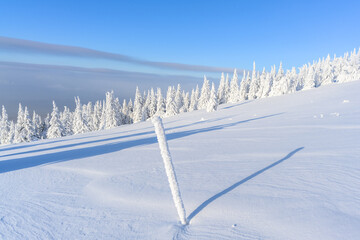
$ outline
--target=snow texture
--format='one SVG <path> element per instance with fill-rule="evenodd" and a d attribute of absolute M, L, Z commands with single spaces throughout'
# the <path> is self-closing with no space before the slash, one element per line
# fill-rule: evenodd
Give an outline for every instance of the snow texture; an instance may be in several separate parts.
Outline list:
<path fill-rule="evenodd" d="M 162 121 L 160 117 L 153 117 L 152 121 L 154 125 L 158 141 L 161 154 L 163 160 L 166 173 L 170 187 L 173 199 L 177 212 L 179 216 L 180 221 L 184 226 L 186 223 L 186 214 L 179 187 L 175 171 L 167 142 L 163 125 Z"/>
<path fill-rule="evenodd" d="M 164 167 L 160 158 L 158 142 L 151 121 L 147 121 L 94 132 L 24 143 L 0 146 L 0 239 L 12 240 L 23 239 L 75 239 L 79 240 L 106 239 L 134 239 L 231 240 L 236 239 L 305 240 L 358 240 L 360 235 L 360 147 L 360 80 L 346 83 L 333 84 L 281 96 L 244 101 L 239 103 L 219 105 L 218 110 L 210 113 L 200 110 L 162 119 L 166 129 L 166 137 L 176 169 L 176 175 L 181 188 L 181 194 L 187 214 L 187 225 L 180 224 L 175 210 Z M 8 129 L 14 131 L 14 125 Z"/>

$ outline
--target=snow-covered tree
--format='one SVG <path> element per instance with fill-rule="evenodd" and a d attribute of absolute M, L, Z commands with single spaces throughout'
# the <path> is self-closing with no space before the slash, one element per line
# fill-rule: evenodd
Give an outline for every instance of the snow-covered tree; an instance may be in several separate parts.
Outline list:
<path fill-rule="evenodd" d="M 42 121 L 40 115 L 36 114 L 35 110 L 34 112 L 33 110 L 32 124 L 33 124 L 34 133 L 34 137 L 37 139 L 41 139 L 43 137 L 42 128 Z"/>
<path fill-rule="evenodd" d="M 177 115 L 179 113 L 178 110 L 177 106 L 175 102 L 175 91 L 173 87 L 169 86 L 166 97 L 166 115 L 167 117 Z"/>
<path fill-rule="evenodd" d="M 99 126 L 99 130 L 102 130 L 106 128 L 106 103 L 104 100 L 102 103 L 103 108 L 102 106 L 102 110 Z"/>
<path fill-rule="evenodd" d="M 41 139 L 46 139 L 47 131 L 50 125 L 50 114 L 48 113 L 44 119 L 44 121 L 42 122 L 40 131 Z"/>
<path fill-rule="evenodd" d="M 50 125 L 50 126 L 47 132 L 47 138 L 49 139 L 53 138 L 57 138 L 65 135 L 64 132 L 63 126 L 62 126 L 60 121 L 58 109 L 55 103 L 55 101 L 53 101 L 53 110 L 51 114 Z"/>
<path fill-rule="evenodd" d="M 150 118 L 154 116 L 155 116 L 155 115 L 157 111 L 157 101 L 154 90 L 155 89 L 151 88 L 150 95 L 150 102 L 148 107 L 149 109 L 149 116 Z"/>
<path fill-rule="evenodd" d="M 256 69 L 255 60 L 253 64 L 252 78 L 251 83 L 249 87 L 249 90 L 248 99 L 256 99 L 258 97 L 257 94 L 260 88 L 260 79 L 256 71 Z"/>
<path fill-rule="evenodd" d="M 240 101 L 247 100 L 248 98 L 248 94 L 250 83 L 249 71 L 246 75 L 245 69 L 243 75 L 243 77 L 240 86 L 239 97 Z"/>
<path fill-rule="evenodd" d="M 96 131 L 100 129 L 100 124 L 102 112 L 102 106 L 100 101 L 96 101 L 93 112 L 92 117 L 92 124 L 91 129 L 93 129 L 93 131 Z M 66 130 L 66 124 L 62 121 L 65 128 Z M 65 113 L 65 110 L 64 111 Z"/>
<path fill-rule="evenodd" d="M 21 104 L 19 104 L 19 108 L 17 122 L 15 128 L 14 141 L 15 143 L 28 142 L 35 140 L 34 137 L 34 130 L 32 124 L 30 120 L 28 111 L 26 106 L 23 111 Z"/>
<path fill-rule="evenodd" d="M 226 102 L 226 94 L 225 77 L 223 72 L 221 75 L 221 77 L 219 85 L 217 94 L 218 98 L 218 100 L 219 104 L 222 104 Z"/>
<path fill-rule="evenodd" d="M 261 98 L 268 97 L 271 90 L 272 85 L 272 81 L 271 74 L 269 73 L 265 73 L 265 79 L 263 84 L 263 86 L 264 84 L 262 93 Z"/>
<path fill-rule="evenodd" d="M 203 85 L 201 90 L 201 94 L 198 103 L 198 109 L 206 109 L 207 107 L 207 103 L 209 99 L 210 95 L 210 87 L 209 82 L 206 77 L 207 76 L 204 76 L 204 80 Z"/>
<path fill-rule="evenodd" d="M 133 112 L 134 108 L 133 110 L 133 104 L 132 99 L 129 99 L 128 107 L 129 111 L 129 115 L 130 121 L 131 123 L 135 122 L 133 120 Z"/>
<path fill-rule="evenodd" d="M 119 98 L 115 98 L 113 104 L 114 105 L 115 117 L 117 124 L 117 126 L 119 126 L 123 124 L 124 118 L 123 114 L 122 113 L 122 109 Z"/>
<path fill-rule="evenodd" d="M 76 106 L 73 119 L 73 133 L 75 134 L 79 134 L 84 133 L 89 131 L 88 127 L 84 119 L 83 120 L 82 109 L 80 99 L 81 98 L 77 97 L 75 99 Z"/>
<path fill-rule="evenodd" d="M 277 81 L 278 81 L 277 79 L 276 70 L 276 66 L 274 66 L 276 65 L 272 66 L 270 73 L 270 83 L 271 81 L 270 89 L 268 93 L 269 98 L 270 97 L 272 96 L 276 96 L 277 92 L 276 94 L 277 84 L 278 86 Z"/>
<path fill-rule="evenodd" d="M 183 105 L 180 109 L 180 113 L 187 112 L 188 112 L 190 103 L 189 92 L 186 92 L 185 94 L 184 90 L 182 94 L 183 101 Z"/>
<path fill-rule="evenodd" d="M 239 101 L 239 93 L 238 76 L 237 71 L 235 68 L 233 75 L 233 76 L 230 83 L 230 91 L 229 102 L 231 103 L 235 103 Z"/>
<path fill-rule="evenodd" d="M 29 116 L 29 113 L 27 107 L 25 107 L 24 110 L 24 114 L 23 118 L 24 122 L 24 128 L 25 140 L 26 142 L 30 142 L 36 140 L 33 125 Z"/>
<path fill-rule="evenodd" d="M 16 128 L 15 124 L 12 120 L 9 125 L 9 132 L 8 136 L 7 141 L 9 144 L 14 143 L 14 140 Z"/>
<path fill-rule="evenodd" d="M 179 113 L 182 112 L 180 111 L 183 106 L 184 102 L 183 104 L 183 98 L 180 84 L 178 84 L 177 89 L 175 95 L 174 102 L 175 100 L 176 108 L 177 108 Z"/>
<path fill-rule="evenodd" d="M 324 63 L 324 66 L 322 80 L 323 78 L 321 85 L 325 85 L 333 83 L 335 79 L 334 69 L 333 68 L 330 61 L 330 55 L 328 55 Z"/>
<path fill-rule="evenodd" d="M 143 111 L 142 113 L 143 107 L 143 102 L 141 94 L 138 87 L 137 86 L 134 101 L 133 118 L 133 122 L 136 123 L 142 121 L 143 115 Z"/>
<path fill-rule="evenodd" d="M 303 88 L 304 90 L 314 88 L 316 86 L 315 81 L 315 72 L 314 67 L 309 65 L 307 74 L 304 80 L 304 84 Z"/>
<path fill-rule="evenodd" d="M 20 143 L 25 141 L 25 137 L 23 133 L 24 126 L 23 113 L 23 109 L 21 103 L 19 103 L 19 107 L 18 112 L 17 119 L 15 127 L 14 138 L 14 143 Z"/>
<path fill-rule="evenodd" d="M 150 119 L 150 110 L 151 96 L 150 92 L 149 90 L 147 94 L 146 95 L 144 91 L 144 98 L 145 100 L 143 105 L 142 114 L 142 120 L 140 121 L 146 121 L 149 117 Z"/>
<path fill-rule="evenodd" d="M 64 106 L 64 110 L 60 115 L 60 120 L 62 128 L 63 134 L 64 136 L 68 136 L 73 134 L 72 127 L 72 121 L 73 123 L 72 115 L 69 108 L 66 106 Z"/>
<path fill-rule="evenodd" d="M 126 102 L 126 99 L 124 99 L 123 102 L 122 112 L 123 116 L 123 124 L 130 124 L 131 122 L 130 115 L 130 111 L 128 106 Z"/>
<path fill-rule="evenodd" d="M 9 144 L 9 138 L 10 126 L 8 120 L 8 116 L 6 110 L 4 106 L 2 106 L 2 112 L 0 124 L 0 144 Z"/>
<path fill-rule="evenodd" d="M 166 109 L 166 107 L 163 96 L 162 95 L 161 90 L 159 87 L 157 90 L 157 105 L 156 110 L 157 108 L 156 116 L 162 117 L 163 116 L 164 116 Z"/>
<path fill-rule="evenodd" d="M 264 67 L 262 72 L 259 77 L 259 88 L 256 94 L 257 98 L 262 98 L 263 92 L 264 92 L 266 83 L 265 84 L 266 78 L 266 74 L 265 67 Z"/>
<path fill-rule="evenodd" d="M 191 95 L 189 110 L 190 112 L 198 109 L 198 105 L 199 93 L 199 88 L 197 84 L 195 91 L 193 88 Z"/>
<path fill-rule="evenodd" d="M 286 81 L 283 68 L 282 67 L 282 62 L 280 62 L 280 64 L 278 72 L 273 78 L 273 82 L 271 90 L 269 94 L 269 96 L 278 96 L 283 94 L 282 87 L 283 84 L 286 84 Z M 274 68 L 275 70 L 275 67 Z"/>
<path fill-rule="evenodd" d="M 297 91 L 297 84 L 298 86 L 297 78 L 297 74 L 296 69 L 294 66 L 291 71 L 286 78 L 287 86 L 286 85 L 287 89 L 287 92 L 285 93 L 292 93 L 296 91 Z"/>
<path fill-rule="evenodd" d="M 106 123 L 105 124 L 105 129 L 109 129 L 113 128 L 117 126 L 116 112 L 115 107 L 115 103 L 114 92 L 112 91 L 106 93 L 105 112 Z"/>
<path fill-rule="evenodd" d="M 225 92 L 224 90 L 225 97 L 225 103 L 228 103 L 230 98 L 230 84 L 229 79 L 229 75 L 227 72 L 225 80 Z"/>
<path fill-rule="evenodd" d="M 207 112 L 212 112 L 217 110 L 218 104 L 218 100 L 216 94 L 215 86 L 213 82 L 212 85 L 212 86 L 210 94 L 209 100 L 207 104 L 207 109 L 206 107 Z"/>
<path fill-rule="evenodd" d="M 83 118 L 84 118 L 86 123 L 89 130 L 89 131 L 93 131 L 96 129 L 93 129 L 93 122 L 92 124 L 93 118 L 93 107 L 91 102 L 88 102 L 88 104 L 83 106 L 83 112 L 82 110 Z"/>

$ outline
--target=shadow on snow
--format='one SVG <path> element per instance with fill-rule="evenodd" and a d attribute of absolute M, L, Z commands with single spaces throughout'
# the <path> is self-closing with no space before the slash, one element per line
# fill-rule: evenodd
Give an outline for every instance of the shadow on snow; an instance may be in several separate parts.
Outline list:
<path fill-rule="evenodd" d="M 301 147 L 294 150 L 288 154 L 283 158 L 277 161 L 258 171 L 243 179 L 239 181 L 227 188 L 211 197 L 198 206 L 187 218 L 187 222 L 190 223 L 190 221 L 206 207 L 211 203 L 220 197 L 235 189 L 236 188 L 241 185 L 255 177 L 272 168 L 284 161 L 290 158 L 299 151 L 303 149 L 305 147 Z"/>
<path fill-rule="evenodd" d="M 62 142 L 90 138 L 95 136 L 80 136 L 78 137 L 73 137 L 70 139 L 58 139 L 39 143 L 39 142 L 35 141 L 27 143 L 23 143 L 23 144 L 19 146 L 16 144 L 10 144 L 10 146 L 4 145 L 5 146 L 0 146 L 0 152 L 12 150 L 16 150 L 24 148 L 26 148 L 43 145 L 47 145 Z M 167 129 L 169 130 L 186 127 L 187 126 L 191 126 L 196 124 L 207 123 L 221 120 L 226 118 L 220 118 L 212 120 L 197 121 L 190 124 L 180 126 Z M 227 109 L 245 104 L 252 102 L 252 100 L 249 101 L 240 103 L 232 106 L 225 107 L 222 109 Z M 121 133 L 131 132 L 135 131 L 149 129 L 153 127 L 146 127 L 141 129 L 129 130 Z M 96 135 L 97 137 L 118 134 L 116 133 L 108 133 L 110 134 L 106 134 Z M 1 156 L 0 157 L 10 156 L 20 154 L 24 154 L 25 152 L 21 153 L 18 153 Z M 167 122 L 167 124 L 177 122 L 181 120 L 175 120 L 173 121 Z M 150 132 L 143 133 L 146 134 L 153 133 L 153 131 L 148 131 Z M 104 141 L 110 140 L 115 138 L 110 138 L 112 139 L 105 139 Z M 122 127 L 127 125 L 122 125 L 118 127 Z M 35 152 L 33 151 L 29 151 L 28 153 Z M 82 144 L 81 143 L 76 145 L 74 146 Z M 70 147 L 74 145 L 72 145 L 69 145 Z M 39 150 L 37 151 L 41 151 L 43 150 Z M 228 118 L 230 117 L 225 117 Z M 95 132 L 97 131 L 92 131 Z M 69 136 L 64 136 L 67 137 Z M 86 144 L 88 143 L 83 143 Z"/>
<path fill-rule="evenodd" d="M 14 153 L 7 154 L 5 155 L 1 155 L 0 158 L 5 157 L 9 157 L 17 155 L 27 154 L 59 149 L 74 147 L 89 144 L 95 143 L 104 142 L 125 138 L 138 136 L 152 134 L 155 132 L 153 131 L 149 131 L 122 136 L 110 137 L 102 139 L 76 143 L 57 146 L 52 147 L 33 150 Z M 61 139 L 43 142 L 39 143 L 35 141 L 33 144 L 28 144 L 24 145 L 16 146 L 0 149 L 0 151 L 7 151 L 16 150 L 24 148 L 34 147 L 44 145 L 48 145 L 62 142 L 71 141 L 90 138 L 95 137 L 108 136 L 117 134 L 144 130 L 147 129 L 153 129 L 152 125 L 151 127 L 147 127 L 135 130 L 124 131 L 120 132 L 106 134 L 91 136 L 84 136 L 74 137 L 70 139 Z M 210 120 L 198 121 L 187 124 L 169 128 L 167 128 L 167 131 L 190 126 L 194 126 L 198 124 L 210 123 L 222 120 L 227 118 L 216 118 L 218 119 Z M 169 122 L 168 124 L 173 122 Z M 172 121 L 175 122 L 177 121 Z"/>
<path fill-rule="evenodd" d="M 158 141 L 154 135 L 150 137 L 128 141 L 124 141 L 113 143 L 108 143 L 103 145 L 87 147 L 62 151 L 34 156 L 25 157 L 0 161 L 0 173 L 4 173 L 24 169 L 47 164 L 51 164 L 78 159 L 96 156 L 119 151 L 129 148 L 144 145 L 154 144 Z M 277 114 L 268 115 L 261 117 L 253 118 L 241 121 L 225 124 L 204 128 L 171 133 L 166 135 L 168 140 L 176 139 L 200 133 L 219 130 L 229 127 L 244 123 L 272 117 L 282 114 L 281 112 Z M 59 146 L 50 148 L 30 151 L 28 153 L 38 152 L 40 151 L 62 149 L 60 148 L 75 146 L 92 143 L 100 142 L 125 138 L 133 136 L 142 135 L 151 133 L 154 134 L 154 131 L 150 131 L 141 133 L 115 137 L 114 138 L 97 140 L 83 143 L 77 143 L 64 146 Z M 196 212 L 191 215 L 193 217 L 203 208 L 211 202 L 210 202 Z"/>

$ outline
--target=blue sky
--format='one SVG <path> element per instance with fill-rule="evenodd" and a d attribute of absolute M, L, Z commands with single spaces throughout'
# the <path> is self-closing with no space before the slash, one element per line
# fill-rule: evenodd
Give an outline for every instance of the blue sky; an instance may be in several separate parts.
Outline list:
<path fill-rule="evenodd" d="M 266 67 L 269 71 L 271 66 L 282 61 L 285 68 L 301 65 L 329 54 L 341 55 L 345 52 L 360 47 L 359 15 L 360 1 L 194 1 L 68 1 L 37 1 L 1 0 L 0 5 L 0 34 L 8 43 L 0 42 L 0 62 L 7 62 L 0 69 L 1 84 L 15 81 L 17 72 L 21 77 L 28 76 L 29 81 L 39 81 L 39 73 L 45 80 L 46 65 L 80 67 L 90 78 L 93 68 L 104 68 L 114 70 L 150 74 L 155 81 L 169 75 L 178 80 L 180 76 L 187 81 L 200 82 L 203 74 L 207 74 L 214 78 L 220 75 L 220 71 L 234 68 L 251 70 L 254 59 L 258 68 Z M 89 55 L 81 56 L 77 52 L 69 54 L 67 47 L 75 47 L 113 54 L 131 58 L 137 61 L 119 61 L 112 58 Z M 29 72 L 21 71 L 13 70 L 20 67 L 18 63 L 27 64 L 37 69 Z M 70 78 L 74 77 L 67 68 L 58 74 Z M 8 45 L 14 40 L 23 40 L 22 45 Z M 94 93 L 90 96 L 83 92 L 85 99 L 94 100 Z M 56 100 L 67 102 L 58 95 L 53 95 Z M 122 81 L 117 81 L 115 88 L 121 88 Z M 7 104 L 6 99 L 0 97 L 0 104 Z M 11 72 L 8 68 L 9 63 L 15 63 Z M 26 101 L 30 104 L 33 96 L 28 96 Z M 64 95 L 77 94 L 75 90 Z M 54 47 L 59 51 L 48 51 Z M 173 63 L 184 64 L 174 67 Z M 161 85 L 168 85 L 164 79 Z M 130 95 L 120 93 L 124 98 Z M 18 100 L 23 101 L 23 97 L 19 96 Z M 105 89 L 99 86 L 99 92 Z M 78 82 L 82 83 L 77 74 Z M 146 86 L 152 85 L 147 81 Z"/>

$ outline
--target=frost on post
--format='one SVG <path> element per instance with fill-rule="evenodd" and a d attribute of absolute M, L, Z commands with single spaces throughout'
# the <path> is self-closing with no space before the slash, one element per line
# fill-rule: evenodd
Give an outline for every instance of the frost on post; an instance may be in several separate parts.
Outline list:
<path fill-rule="evenodd" d="M 181 223 L 185 225 L 186 223 L 186 215 L 184 205 L 181 196 L 178 184 L 176 177 L 174 168 L 165 135 L 164 129 L 161 118 L 159 117 L 153 117 L 152 121 L 154 125 L 160 149 L 161 155 L 163 159 L 164 164 L 172 195 L 174 203 L 180 219 Z"/>

